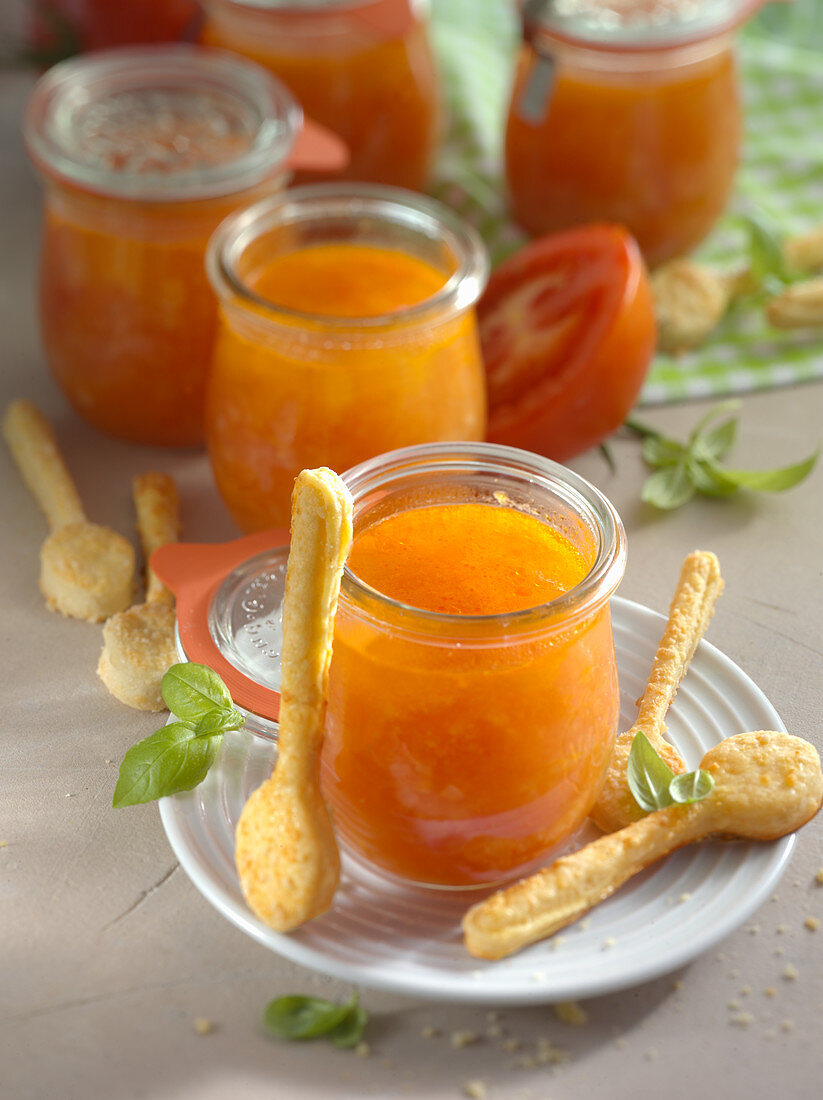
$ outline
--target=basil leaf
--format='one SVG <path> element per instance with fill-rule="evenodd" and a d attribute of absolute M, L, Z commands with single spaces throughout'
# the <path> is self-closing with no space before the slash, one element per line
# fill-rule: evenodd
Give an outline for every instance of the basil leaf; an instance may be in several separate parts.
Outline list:
<path fill-rule="evenodd" d="M 319 998 L 300 995 L 289 995 L 272 1000 L 264 1009 L 263 1022 L 267 1030 L 279 1038 L 295 1040 L 310 1040 L 332 1032 L 343 1024 L 358 1007 L 358 997 L 355 993 L 349 1001 L 341 1005 Z"/>
<path fill-rule="evenodd" d="M 688 501 L 694 495 L 695 489 L 685 462 L 682 461 L 673 466 L 660 467 L 646 480 L 641 493 L 641 500 L 658 508 L 668 510 L 675 509 Z"/>
<path fill-rule="evenodd" d="M 690 449 L 691 454 L 698 459 L 718 460 L 724 457 L 735 441 L 737 430 L 737 417 L 731 417 L 712 429 L 702 431 L 693 439 Z"/>
<path fill-rule="evenodd" d="M 803 461 L 783 467 L 769 470 L 738 470 L 722 468 L 722 476 L 739 487 L 758 491 L 777 492 L 791 488 L 807 477 L 817 462 L 818 454 L 816 450 L 810 457 Z"/>
<path fill-rule="evenodd" d="M 229 692 L 219 675 L 205 665 L 189 662 L 183 662 L 171 666 L 162 678 L 161 691 L 165 702 L 172 714 L 181 719 L 195 722 L 216 707 L 231 709 L 232 700 Z"/>
<path fill-rule="evenodd" d="M 362 1037 L 367 1018 L 367 1013 L 358 1003 L 349 1012 L 348 1016 L 327 1035 L 333 1045 L 339 1048 L 350 1048 L 356 1046 Z"/>
<path fill-rule="evenodd" d="M 195 738 L 191 724 L 175 721 L 129 748 L 121 764 L 112 804 L 116 808 L 148 802 L 172 794 L 192 789 L 204 779 L 214 760 L 220 741 L 219 737 Z"/>
<path fill-rule="evenodd" d="M 669 785 L 669 794 L 675 803 L 684 804 L 699 801 L 706 797 L 714 787 L 714 778 L 707 770 L 699 769 L 691 772 L 674 776 Z"/>
<path fill-rule="evenodd" d="M 738 491 L 738 486 L 732 481 L 725 477 L 722 468 L 709 461 L 699 461 L 691 460 L 688 465 L 689 474 L 696 489 L 703 494 L 717 497 L 728 496 Z"/>
<path fill-rule="evenodd" d="M 727 413 L 736 412 L 740 407 L 740 402 L 734 398 L 726 401 L 721 402 L 710 409 L 700 419 L 691 433 L 688 445 L 690 450 L 698 438 L 709 434 L 708 429 L 709 425 Z"/>
<path fill-rule="evenodd" d="M 633 740 L 627 768 L 627 779 L 630 790 L 637 804 L 648 813 L 671 804 L 672 799 L 669 794 L 669 786 L 674 776 L 673 772 L 655 750 L 646 736 L 642 731 L 638 731 Z"/>
<path fill-rule="evenodd" d="M 685 452 L 683 447 L 679 442 L 663 436 L 649 435 L 644 438 L 642 446 L 642 455 L 647 464 L 653 467 L 659 467 L 673 465 L 681 461 Z"/>
<path fill-rule="evenodd" d="M 195 737 L 206 737 L 226 732 L 240 729 L 244 724 L 245 718 L 235 707 L 225 708 L 220 707 L 203 715 L 195 722 L 193 732 Z"/>
<path fill-rule="evenodd" d="M 774 277 L 784 281 L 786 274 L 782 246 L 775 226 L 761 213 L 742 215 L 741 220 L 747 233 L 747 247 L 750 273 L 759 284 L 767 277 Z"/>

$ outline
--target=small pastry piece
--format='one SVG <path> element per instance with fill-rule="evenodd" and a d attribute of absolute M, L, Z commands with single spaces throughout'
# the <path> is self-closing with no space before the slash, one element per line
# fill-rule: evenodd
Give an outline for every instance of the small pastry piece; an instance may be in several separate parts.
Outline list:
<path fill-rule="evenodd" d="M 549 867 L 470 908 L 463 920 L 466 947 L 472 955 L 487 959 L 502 958 L 565 927 L 608 896 L 632 876 L 677 848 L 708 836 L 733 839 L 772 840 L 792 832 L 813 818 L 823 802 L 823 775 L 817 750 L 808 742 L 785 733 L 760 731 L 729 737 L 706 753 L 700 766 L 711 773 L 716 785 L 702 801 L 672 806 L 653 812 L 615 833 L 603 836 L 571 855 L 561 857 Z"/>
<path fill-rule="evenodd" d="M 320 791 L 319 772 L 334 621 L 341 576 L 352 538 L 352 503 L 350 493 L 338 476 L 328 469 L 303 470 L 296 480 L 292 501 L 291 540 L 284 596 L 278 758 L 273 774 L 249 798 L 237 824 L 235 859 L 242 889 L 251 908 L 263 922 L 278 931 L 288 931 L 329 909 L 339 878 L 339 853 L 329 813 Z"/>
<path fill-rule="evenodd" d="M 53 531 L 41 549 L 40 587 L 48 607 L 65 615 L 94 622 L 102 621 L 129 605 L 133 596 L 135 563 L 134 550 L 129 542 L 111 529 L 87 521 L 76 489 L 58 449 L 54 433 L 45 418 L 31 402 L 20 400 L 10 404 L 3 421 L 3 434 L 24 481 L 45 515 Z"/>
<path fill-rule="evenodd" d="M 605 832 L 612 832 L 641 817 L 642 811 L 633 798 L 627 782 L 627 765 L 635 734 L 642 729 L 660 756 L 675 773 L 686 771 L 685 765 L 676 749 L 664 738 L 665 718 L 700 640 L 707 629 L 723 586 L 718 560 L 712 552 L 694 551 L 684 560 L 665 629 L 658 646 L 649 680 L 639 704 L 637 720 L 631 729 L 620 734 L 615 743 L 603 785 L 590 815 L 595 824 Z"/>
<path fill-rule="evenodd" d="M 706 340 L 725 314 L 731 302 L 749 284 L 748 272 L 725 274 L 688 259 L 676 259 L 664 264 L 651 273 L 650 279 L 654 300 L 658 331 L 658 349 L 664 352 L 675 353 L 699 346 Z"/>
<path fill-rule="evenodd" d="M 788 238 L 785 242 L 783 248 L 783 257 L 786 264 L 792 271 L 803 272 L 811 272 L 823 269 L 823 225 L 819 225 L 800 235 Z"/>
<path fill-rule="evenodd" d="M 178 658 L 174 638 L 175 613 L 173 596 L 152 571 L 149 562 L 155 550 L 179 538 L 179 503 L 177 491 L 172 478 L 165 474 L 153 472 L 135 477 L 133 491 L 137 520 L 146 568 L 146 601 L 114 615 L 103 626 L 104 642 L 98 665 L 98 673 L 108 689 L 119 701 L 140 710 L 157 711 L 165 709 L 160 687 L 163 675 Z"/>
<path fill-rule="evenodd" d="M 786 329 L 807 328 L 818 328 L 823 326 L 823 276 L 789 286 L 778 295 L 769 300 L 765 308 L 767 319 L 774 327 Z"/>

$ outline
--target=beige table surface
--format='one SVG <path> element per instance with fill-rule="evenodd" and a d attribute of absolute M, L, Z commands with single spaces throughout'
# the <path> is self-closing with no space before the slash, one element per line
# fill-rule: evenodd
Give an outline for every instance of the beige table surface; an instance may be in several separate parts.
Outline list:
<path fill-rule="evenodd" d="M 0 984 L 0 1096 L 14 1100 L 155 1100 L 254 1100 L 408 1096 L 437 1100 L 462 1096 L 465 1081 L 482 1080 L 490 1100 L 638 1098 L 819 1098 L 823 1079 L 823 932 L 805 927 L 807 917 L 823 918 L 823 888 L 814 879 L 823 862 L 823 816 L 803 831 L 787 875 L 754 918 L 714 949 L 674 974 L 628 991 L 587 1001 L 588 1026 L 564 1026 L 549 1007 L 501 1010 L 498 1024 L 532 1051 L 541 1036 L 567 1050 L 566 1064 L 514 1068 L 490 1036 L 487 1009 L 429 1004 L 363 989 L 372 1055 L 363 1059 L 324 1045 L 279 1044 L 261 1032 L 261 1009 L 274 996 L 302 990 L 342 998 L 350 988 L 278 958 L 233 927 L 199 895 L 173 857 L 154 805 L 114 812 L 110 805 L 118 762 L 129 745 L 157 728 L 157 717 L 128 710 L 109 697 L 94 672 L 101 642 L 100 627 L 61 618 L 45 609 L 37 588 L 37 552 L 47 528 L 0 446 Z M 821 673 L 823 646 L 823 467 L 791 493 L 721 502 L 700 500 L 671 515 L 655 515 L 638 502 L 644 471 L 635 442 L 616 442 L 614 475 L 595 451 L 573 463 L 611 497 L 626 522 L 630 551 L 622 595 L 665 612 L 683 554 L 696 547 L 714 549 L 721 561 L 727 585 L 709 637 L 762 687 L 790 730 L 823 746 Z M 23 157 L 16 126 L 26 81 L 4 74 L 0 79 L 0 271 L 1 401 L 32 397 L 52 420 L 91 518 L 134 535 L 129 483 L 135 473 L 157 467 L 175 475 L 182 495 L 185 538 L 209 542 L 237 533 L 216 495 L 203 454 L 141 449 L 101 437 L 72 414 L 47 373 L 39 351 L 33 297 L 39 212 L 37 184 Z M 823 435 L 823 385 L 812 385 L 745 399 L 736 458 L 740 465 L 790 462 L 816 448 Z M 652 419 L 662 427 L 683 433 L 701 411 L 696 405 L 658 410 Z M 455 1049 L 449 1035 L 463 1029 L 484 1036 L 476 1045 Z M 213 1022 L 211 1034 L 197 1034 L 199 1016 Z M 429 1026 L 442 1030 L 437 1038 L 420 1034 Z"/>

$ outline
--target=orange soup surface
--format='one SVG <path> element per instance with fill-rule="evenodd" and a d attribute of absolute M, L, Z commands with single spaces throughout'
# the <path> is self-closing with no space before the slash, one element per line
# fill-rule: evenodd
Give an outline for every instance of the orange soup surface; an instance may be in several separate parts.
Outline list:
<path fill-rule="evenodd" d="M 420 303 L 435 294 L 446 282 L 443 273 L 418 258 L 396 250 L 358 244 L 324 244 L 311 246 L 279 256 L 246 277 L 248 287 L 276 306 L 327 316 L 344 317 L 376 316 Z"/>
<path fill-rule="evenodd" d="M 464 885 L 497 880 L 529 866 L 581 824 L 593 803 L 608 757 L 618 718 L 617 682 L 608 607 L 600 607 L 574 624 L 538 618 L 528 631 L 495 619 L 466 632 L 449 620 L 431 620 L 422 633 L 404 609 L 385 604 L 379 621 L 354 606 L 344 587 L 338 611 L 330 688 L 323 780 L 341 835 L 373 862 L 402 877 L 433 884 Z M 538 607 L 574 588 L 589 572 L 593 560 L 563 534 L 538 518 L 509 507 L 470 502 L 424 506 L 389 516 L 356 535 L 348 567 L 364 583 L 404 605 L 451 616 L 503 615 Z"/>
<path fill-rule="evenodd" d="M 209 385 L 206 437 L 219 490 L 238 524 L 246 531 L 288 524 L 293 481 L 301 469 L 325 465 L 341 471 L 385 451 L 410 444 L 451 439 L 481 439 L 485 430 L 485 385 L 473 311 L 411 328 L 389 321 L 375 333 L 357 330 L 356 319 L 382 316 L 426 301 L 441 289 L 449 276 L 424 260 L 396 249 L 350 243 L 311 245 L 276 257 L 244 277 L 248 288 L 271 304 L 275 326 L 252 325 L 236 309 L 225 309 Z M 302 323 L 276 311 L 277 307 L 315 315 Z M 339 325 L 340 318 L 353 318 L 352 333 Z"/>

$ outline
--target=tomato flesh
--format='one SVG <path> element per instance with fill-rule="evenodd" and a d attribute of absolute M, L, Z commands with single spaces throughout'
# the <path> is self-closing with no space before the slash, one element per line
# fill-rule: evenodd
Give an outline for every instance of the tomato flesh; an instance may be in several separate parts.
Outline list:
<path fill-rule="evenodd" d="M 577 228 L 538 239 L 516 253 L 494 271 L 479 306 L 480 334 L 489 392 L 489 440 L 531 450 L 562 461 L 600 442 L 622 423 L 637 398 L 651 362 L 655 344 L 655 326 L 652 299 L 644 264 L 634 239 L 619 226 L 596 225 Z"/>

